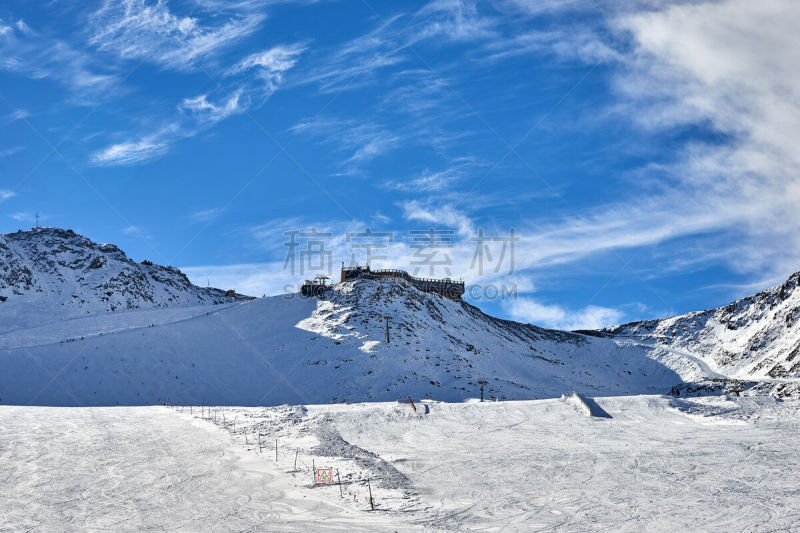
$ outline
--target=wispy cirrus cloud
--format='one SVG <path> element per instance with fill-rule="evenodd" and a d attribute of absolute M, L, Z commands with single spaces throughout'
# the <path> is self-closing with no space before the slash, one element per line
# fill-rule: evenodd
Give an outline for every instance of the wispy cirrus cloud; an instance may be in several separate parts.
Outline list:
<path fill-rule="evenodd" d="M 5 157 L 7 157 L 15 154 L 24 150 L 26 148 L 23 146 L 15 146 L 5 149 L 0 149 L 0 158 Z"/>
<path fill-rule="evenodd" d="M 223 207 L 215 207 L 213 208 L 197 210 L 188 215 L 189 220 L 195 223 L 207 222 L 212 220 L 219 216 L 223 211 Z"/>
<path fill-rule="evenodd" d="M 734 271 L 756 275 L 760 283 L 777 280 L 798 269 L 800 262 L 800 186 L 795 178 L 800 172 L 800 159 L 792 141 L 800 135 L 799 61 L 800 37 L 789 22 L 800 16 L 800 8 L 795 2 L 776 0 L 764 3 L 730 0 L 714 2 L 640 2 L 625 3 L 603 2 L 596 5 L 594 27 L 584 19 L 554 32 L 517 34 L 516 38 L 498 37 L 483 45 L 494 61 L 527 53 L 553 53 L 567 60 L 606 65 L 610 69 L 613 89 L 618 99 L 615 110 L 648 134 L 671 134 L 687 127 L 708 131 L 709 136 L 696 136 L 675 148 L 671 161 L 644 165 L 638 172 L 643 184 L 615 201 L 560 215 L 549 212 L 547 220 L 526 219 L 527 231 L 518 252 L 521 268 L 540 269 L 583 260 L 611 250 L 645 248 L 658 244 L 662 253 L 682 254 L 681 239 L 690 238 L 698 250 L 700 264 L 721 263 Z M 588 7 L 587 2 L 516 2 L 531 17 Z M 682 268 L 687 263 L 671 261 L 669 271 Z"/>
<path fill-rule="evenodd" d="M 408 59 L 404 52 L 405 45 L 396 38 L 390 29 L 400 16 L 395 16 L 382 23 L 366 34 L 351 40 L 318 62 L 302 80 L 306 83 L 317 83 L 323 92 L 330 92 L 361 87 L 373 82 L 378 72 L 384 68 L 404 62 Z"/>
<path fill-rule="evenodd" d="M 483 48 L 484 52 L 480 59 L 484 61 L 497 61 L 524 55 L 539 54 L 551 54 L 562 60 L 576 60 L 596 64 L 622 60 L 621 54 L 598 36 L 597 32 L 591 27 L 577 25 L 564 30 L 530 31 L 523 33 L 517 33 L 488 41 Z"/>
<path fill-rule="evenodd" d="M 209 102 L 207 93 L 191 98 L 184 99 L 178 108 L 189 113 L 201 123 L 214 123 L 225 119 L 234 114 L 242 112 L 245 108 L 241 102 L 242 94 L 242 90 L 237 90 L 221 102 L 217 103 Z"/>
<path fill-rule="evenodd" d="M 408 192 L 427 193 L 439 192 L 449 189 L 466 178 L 473 175 L 486 165 L 473 157 L 455 157 L 446 168 L 434 172 L 427 168 L 423 170 L 417 175 L 408 179 L 387 181 L 383 186 L 389 189 Z"/>
<path fill-rule="evenodd" d="M 99 166 L 124 165 L 142 163 L 164 155 L 175 142 L 191 137 L 232 116 L 248 112 L 252 108 L 261 106 L 279 86 L 284 74 L 295 65 L 298 57 L 306 48 L 302 43 L 280 45 L 246 57 L 223 75 L 226 85 L 218 90 L 223 95 L 215 97 L 206 93 L 183 99 L 176 107 L 176 115 L 155 132 L 111 145 L 92 154 L 91 163 Z"/>
<path fill-rule="evenodd" d="M 192 0 L 194 4 L 207 10 L 223 12 L 232 11 L 237 12 L 262 10 L 267 7 L 274 5 L 291 3 L 294 4 L 312 4 L 327 1 L 337 1 L 335 0 Z"/>
<path fill-rule="evenodd" d="M 168 150 L 169 145 L 168 134 L 162 133 L 155 135 L 146 137 L 138 140 L 116 143 L 94 153 L 91 157 L 91 163 L 97 166 L 125 165 L 146 162 L 162 155 Z"/>
<path fill-rule="evenodd" d="M 142 60 L 167 68 L 183 70 L 194 68 L 198 62 L 204 61 L 257 30 L 265 16 L 251 13 L 233 17 L 220 24 L 203 24 L 197 17 L 176 15 L 169 8 L 167 2 L 159 0 L 153 3 L 142 0 L 123 0 L 119 2 L 107 0 L 102 7 L 90 16 L 90 43 L 96 46 L 99 50 L 114 53 L 124 59 Z"/>
<path fill-rule="evenodd" d="M 35 221 L 35 217 L 34 213 L 21 211 L 17 212 L 8 214 L 10 218 L 19 222 L 27 222 L 31 223 Z"/>
<path fill-rule="evenodd" d="M 399 145 L 400 137 L 386 128 L 377 124 L 337 119 L 319 117 L 302 121 L 291 128 L 292 132 L 296 134 L 305 134 L 318 139 L 323 143 L 334 147 L 345 155 L 340 165 L 343 169 L 343 173 L 356 173 L 359 164 L 366 162 L 394 149 Z"/>
<path fill-rule="evenodd" d="M 283 72 L 288 71 L 296 64 L 298 56 L 304 52 L 307 48 L 306 43 L 296 43 L 289 45 L 279 45 L 272 48 L 254 53 L 246 57 L 240 61 L 228 71 L 232 74 L 237 74 L 243 71 L 252 69 L 256 69 L 261 73 L 269 77 L 278 77 L 278 82 Z"/>
<path fill-rule="evenodd" d="M 0 121 L 0 126 L 8 125 L 19 120 L 25 119 L 31 116 L 27 110 L 22 109 L 18 109 L 3 117 Z"/>
<path fill-rule="evenodd" d="M 376 82 L 380 72 L 412 61 L 419 64 L 419 55 L 413 47 L 423 44 L 436 47 L 446 44 L 476 42 L 494 38 L 496 20 L 480 13 L 476 3 L 468 0 L 433 0 L 415 12 L 387 15 L 370 31 L 344 43 L 331 53 L 321 58 L 305 77 L 304 82 L 318 84 L 322 92 L 357 89 Z"/>
<path fill-rule="evenodd" d="M 0 19 L 0 69 L 34 79 L 50 79 L 70 89 L 73 93 L 73 99 L 82 104 L 102 96 L 106 96 L 119 85 L 119 76 L 113 71 L 105 67 L 89 54 L 66 41 L 35 30 L 21 21 L 9 26 Z"/>
<path fill-rule="evenodd" d="M 0 190 L 0 203 L 5 201 L 15 196 L 16 196 L 16 192 L 9 190 Z"/>

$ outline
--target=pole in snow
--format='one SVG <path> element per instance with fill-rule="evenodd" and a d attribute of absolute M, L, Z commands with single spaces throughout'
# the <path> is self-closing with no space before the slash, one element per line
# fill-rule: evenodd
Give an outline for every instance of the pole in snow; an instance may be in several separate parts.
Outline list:
<path fill-rule="evenodd" d="M 389 330 L 389 316 L 384 316 L 385 324 L 385 343 L 388 344 L 390 343 Z"/>
<path fill-rule="evenodd" d="M 478 383 L 480 386 L 481 397 L 480 401 L 483 402 L 484 400 L 484 386 L 489 383 L 485 380 L 480 379 L 482 380 L 478 380 Z"/>

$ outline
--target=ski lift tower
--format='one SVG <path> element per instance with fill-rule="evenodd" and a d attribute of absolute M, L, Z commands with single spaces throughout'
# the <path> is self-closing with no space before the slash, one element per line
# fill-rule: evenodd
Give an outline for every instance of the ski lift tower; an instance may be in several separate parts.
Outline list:
<path fill-rule="evenodd" d="M 330 278 L 323 274 L 317 274 L 314 278 L 314 282 L 321 288 L 318 292 L 320 299 L 325 300 L 325 291 L 329 286 L 327 282 Z"/>
<path fill-rule="evenodd" d="M 488 382 L 488 381 L 484 379 L 481 379 L 476 382 L 480 385 L 481 398 L 480 401 L 483 402 L 484 400 L 484 386 L 489 383 Z"/>

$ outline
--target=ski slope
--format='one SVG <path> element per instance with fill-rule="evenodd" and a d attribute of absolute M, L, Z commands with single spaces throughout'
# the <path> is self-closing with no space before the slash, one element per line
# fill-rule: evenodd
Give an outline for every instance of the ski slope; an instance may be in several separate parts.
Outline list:
<path fill-rule="evenodd" d="M 5 493 L 0 502 L 0 529 L 53 531 L 170 529 L 178 531 L 308 530 L 401 531 L 427 530 L 559 531 L 781 531 L 794 529 L 800 517 L 796 502 L 798 487 L 796 450 L 800 442 L 800 401 L 717 397 L 678 400 L 660 396 L 594 398 L 610 418 L 587 417 L 572 401 L 558 399 L 517 402 L 417 403 L 417 413 L 406 403 L 222 408 L 186 408 L 144 407 L 90 408 L 0 407 L 0 475 Z M 343 486 L 313 486 L 310 464 L 339 471 Z M 371 512 L 366 479 L 370 479 L 376 510 Z M 275 460 L 274 439 L 278 440 L 279 458 Z"/>
<path fill-rule="evenodd" d="M 325 300 L 288 295 L 221 305 L 105 313 L 0 334 L 0 401 L 5 404 L 66 406 L 103 405 L 145 405 L 163 402 L 228 405 L 310 404 L 367 401 L 391 401 L 408 396 L 457 402 L 480 394 L 478 380 L 487 380 L 487 398 L 520 399 L 558 397 L 565 391 L 577 390 L 592 395 L 608 395 L 664 393 L 682 380 L 678 374 L 648 356 L 643 348 L 602 339 L 491 318 L 468 304 L 417 291 L 402 280 L 359 280 L 336 285 Z M 390 343 L 385 342 L 384 316 L 390 316 Z"/>
<path fill-rule="evenodd" d="M 161 408 L 27 408 L 1 407 L 0 412 L 0 477 L 3 481 L 3 496 L 0 500 L 0 531 L 133 531 L 156 530 L 185 531 L 305 531 L 314 530 L 389 531 L 387 517 L 354 512 L 340 501 L 319 499 L 312 491 L 292 487 L 291 475 L 277 470 L 264 460 L 235 445 L 229 436 L 206 424 Z"/>

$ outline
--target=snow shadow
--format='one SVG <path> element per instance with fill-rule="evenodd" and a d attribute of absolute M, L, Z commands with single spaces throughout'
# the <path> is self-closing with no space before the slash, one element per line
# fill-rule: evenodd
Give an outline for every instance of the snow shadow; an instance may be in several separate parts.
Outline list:
<path fill-rule="evenodd" d="M 592 398 L 587 397 L 583 397 L 583 400 L 587 407 L 588 407 L 590 416 L 594 417 L 605 418 L 611 419 L 613 417 L 606 411 Z"/>

